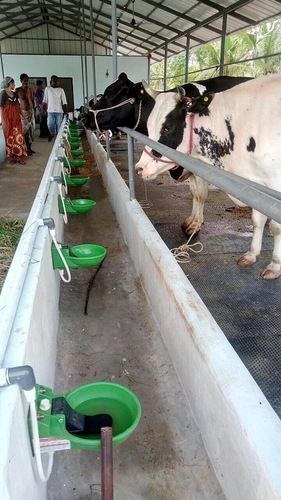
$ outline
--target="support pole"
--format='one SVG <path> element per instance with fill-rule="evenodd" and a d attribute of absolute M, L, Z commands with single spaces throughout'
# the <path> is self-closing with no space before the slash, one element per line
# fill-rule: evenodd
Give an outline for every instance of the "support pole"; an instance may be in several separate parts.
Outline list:
<path fill-rule="evenodd" d="M 134 159 L 134 140 L 131 136 L 127 135 L 128 141 L 128 160 L 129 176 L 129 180 L 130 200 L 131 200 L 136 198 L 135 191 L 135 180 Z"/>
<path fill-rule="evenodd" d="M 185 61 L 185 82 L 189 81 L 188 80 L 189 64 L 189 57 L 190 41 L 190 37 L 188 34 L 186 37 L 186 44 Z"/>
<path fill-rule="evenodd" d="M 221 77 L 224 73 L 224 66 L 225 46 L 225 42 L 227 26 L 227 14 L 223 14 L 222 27 L 221 45 L 220 56 L 220 60 L 219 73 Z"/>
<path fill-rule="evenodd" d="M 83 58 L 83 53 L 82 36 L 82 27 L 80 24 L 80 43 L 81 61 L 81 68 L 82 86 L 82 91 L 83 95 L 82 98 L 82 105 L 84 106 L 85 89 L 84 76 Z"/>
<path fill-rule="evenodd" d="M 93 20 L 93 7 L 92 0 L 90 0 L 90 12 L 91 32 L 91 42 L 92 62 L 92 70 L 93 84 L 93 88 L 94 102 L 96 102 L 97 91 L 96 90 L 96 77 L 95 58 L 95 46 L 94 39 Z"/>
<path fill-rule="evenodd" d="M 112 438 L 112 427 L 102 427 L 101 430 L 101 500 L 113 500 L 113 461 Z"/>
<path fill-rule="evenodd" d="M 148 73 L 147 77 L 148 85 L 150 85 L 150 80 L 151 64 L 151 53 L 148 53 L 147 57 L 148 61 Z"/>
<path fill-rule="evenodd" d="M 1 64 L 2 76 L 4 80 L 4 70 L 3 59 L 1 47 L 1 42 L 0 44 L 0 56 Z"/>
<path fill-rule="evenodd" d="M 109 132 L 107 129 L 105 134 L 106 136 L 106 146 L 107 156 L 107 160 L 111 159 L 110 158 L 110 145 L 109 136 Z"/>
<path fill-rule="evenodd" d="M 167 89 L 167 57 L 168 49 L 168 45 L 169 44 L 165 43 L 165 47 L 164 64 L 164 91 L 168 90 Z"/>
<path fill-rule="evenodd" d="M 117 25 L 116 4 L 116 0 L 111 0 L 111 8 L 112 12 L 111 16 L 112 24 L 112 69 L 113 81 L 117 80 L 117 71 L 118 73 L 117 64 Z"/>
<path fill-rule="evenodd" d="M 87 58 L 87 52 L 86 33 L 85 13 L 85 1 L 83 0 L 82 8 L 83 22 L 83 28 L 84 48 L 84 56 L 85 76 L 85 82 L 86 100 L 86 104 L 88 104 L 88 98 L 89 94 L 88 89 L 88 77 Z"/>

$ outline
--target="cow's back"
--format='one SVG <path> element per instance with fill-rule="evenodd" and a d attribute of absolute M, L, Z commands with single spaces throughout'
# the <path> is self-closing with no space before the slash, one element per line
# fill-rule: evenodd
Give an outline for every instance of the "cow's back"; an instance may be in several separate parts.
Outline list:
<path fill-rule="evenodd" d="M 215 95 L 209 107 L 209 116 L 196 115 L 193 126 L 194 130 L 193 136 L 194 144 L 193 155 L 205 159 L 214 164 L 240 175 L 281 190 L 281 75 L 271 75 L 249 81 L 229 90 Z M 190 115 L 189 115 L 185 132 L 185 150 L 190 136 Z"/>

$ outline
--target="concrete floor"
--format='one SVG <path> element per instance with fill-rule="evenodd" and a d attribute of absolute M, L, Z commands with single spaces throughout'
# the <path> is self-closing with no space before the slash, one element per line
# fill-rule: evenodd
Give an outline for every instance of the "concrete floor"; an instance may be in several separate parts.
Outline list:
<path fill-rule="evenodd" d="M 41 180 L 46 164 L 46 162 L 52 148 L 53 144 L 48 142 L 47 139 L 41 139 L 36 135 L 35 141 L 32 146 L 36 153 L 26 159 L 26 165 L 15 164 L 17 165 L 10 164 L 6 161 L 0 165 L 0 183 L 1 189 L 0 212 L 0 216 L 18 217 L 25 220 L 28 215 Z"/>
<path fill-rule="evenodd" d="M 131 388 L 139 397 L 142 407 L 142 418 L 139 427 L 131 438 L 114 451 L 114 484 L 115 500 L 159 500 L 196 500 L 211 499 L 222 500 L 224 496 L 209 461 L 199 433 L 162 340 L 161 335 L 132 264 L 100 177 L 95 175 L 86 187 L 70 192 L 71 197 L 92 197 L 98 204 L 91 213 L 84 216 L 70 216 L 64 239 L 67 243 L 90 242 L 102 244 L 108 249 L 108 255 L 96 279 L 90 298 L 87 317 L 83 313 L 87 285 L 93 271 L 86 269 L 72 272 L 72 282 L 61 286 L 61 319 L 57 350 L 56 392 L 62 392 L 89 381 L 115 381 Z M 100 454 L 77 450 L 56 453 L 53 472 L 48 485 L 49 500 L 96 500 L 100 498 Z M 0 214 L 26 217 L 42 175 L 51 146 L 46 140 L 36 139 L 34 149 L 39 152 L 29 159 L 26 166 L 11 166 L 4 164 L 0 169 L 1 194 Z"/>
<path fill-rule="evenodd" d="M 140 399 L 143 413 L 140 425 L 133 437 L 114 451 L 114 487 L 116 500 L 159 499 L 179 500 L 186 499 L 220 499 L 224 498 L 207 456 L 198 430 L 193 420 L 190 409 L 178 381 L 143 291 L 136 275 L 100 177 L 95 177 L 90 184 L 89 191 L 82 188 L 82 194 L 90 196 L 98 202 L 92 213 L 83 218 L 72 216 L 65 234 L 66 242 L 92 242 L 104 245 L 108 250 L 108 256 L 97 278 L 89 301 L 88 316 L 83 315 L 85 293 L 91 270 L 73 272 L 73 279 L 70 285 L 63 285 L 61 291 L 61 321 L 58 346 L 56 391 L 66 391 L 79 384 L 92 380 L 115 381 L 131 388 Z M 54 471 L 49 482 L 49 500 L 100 499 L 100 455 L 84 451 L 75 451 L 70 453 L 62 452 L 56 454 Z"/>

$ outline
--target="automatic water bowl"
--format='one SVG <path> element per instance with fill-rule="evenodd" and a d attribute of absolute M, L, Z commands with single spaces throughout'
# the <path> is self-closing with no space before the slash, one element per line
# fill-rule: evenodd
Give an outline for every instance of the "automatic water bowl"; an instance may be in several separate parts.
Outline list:
<path fill-rule="evenodd" d="M 101 447 L 100 432 L 101 427 L 112 426 L 113 445 L 117 446 L 127 440 L 138 426 L 141 416 L 141 405 L 136 395 L 129 389 L 121 385 L 108 382 L 94 382 L 79 386 L 67 393 L 55 394 L 50 388 L 43 386 L 36 386 L 36 400 L 39 434 L 40 438 L 49 438 L 54 437 L 69 440 L 71 449 L 83 449 L 99 451 Z"/>
<path fill-rule="evenodd" d="M 84 185 L 90 178 L 90 177 L 78 175 L 72 176 L 68 175 L 70 174 L 65 174 L 66 182 L 67 186 L 71 187 L 80 186 Z"/>
<path fill-rule="evenodd" d="M 77 159 L 79 158 L 73 159 L 68 159 L 64 158 L 64 167 L 67 168 L 68 168 L 70 164 L 70 167 L 75 168 L 80 168 L 86 165 L 86 160 L 82 159 Z"/>
<path fill-rule="evenodd" d="M 67 264 L 70 269 L 86 268 L 91 267 L 98 267 L 102 263 L 106 256 L 107 252 L 106 248 L 100 245 L 94 244 L 80 244 L 69 246 L 64 244 L 60 246 L 60 250 Z M 61 270 L 66 269 L 62 259 L 60 254 L 53 243 L 51 249 L 52 254 L 53 268 Z"/>
<path fill-rule="evenodd" d="M 67 214 L 84 214 L 89 212 L 96 204 L 97 203 L 93 200 L 89 199 L 75 199 L 71 200 L 70 198 L 64 198 L 65 209 L 66 209 Z M 62 201 L 60 196 L 58 197 L 59 213 L 64 214 L 64 210 Z"/>
<path fill-rule="evenodd" d="M 83 149 L 79 149 L 81 148 L 73 150 L 72 149 L 71 153 L 73 157 L 78 157 L 83 156 L 84 152 Z"/>
<path fill-rule="evenodd" d="M 69 249 L 69 257 L 74 264 L 78 267 L 91 267 L 91 266 L 95 267 L 99 265 L 104 259 L 106 255 L 107 251 L 103 246 L 95 244 L 89 244 L 85 243 L 85 244 L 72 245 Z"/>
<path fill-rule="evenodd" d="M 70 143 L 71 150 L 76 150 L 81 149 L 81 141 L 79 141 L 69 140 L 69 145 Z"/>

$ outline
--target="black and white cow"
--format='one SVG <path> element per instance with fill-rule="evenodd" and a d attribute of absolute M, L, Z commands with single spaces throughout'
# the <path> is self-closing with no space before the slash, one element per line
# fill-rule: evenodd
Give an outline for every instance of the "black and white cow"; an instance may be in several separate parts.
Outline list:
<path fill-rule="evenodd" d="M 148 119 L 148 130 L 150 138 L 177 149 L 181 152 L 203 160 L 231 172 L 281 192 L 281 75 L 272 75 L 263 77 L 244 83 L 230 90 L 211 96 L 202 97 L 194 104 L 187 102 L 183 96 L 184 92 L 160 94 L 156 97 L 154 108 Z M 186 233 L 199 231 L 203 220 L 203 210 L 208 191 L 208 182 L 192 175 L 191 189 L 195 194 L 192 216 L 185 221 Z M 159 174 L 171 168 L 171 163 L 164 157 L 157 159 L 149 147 L 145 149 L 135 169 L 145 179 L 154 179 Z M 263 231 L 267 217 L 253 209 L 252 216 L 254 230 L 250 250 L 238 260 L 238 264 L 246 266 L 254 264 L 261 249 Z M 274 248 L 271 262 L 261 274 L 264 279 L 278 278 L 281 274 L 281 225 L 271 219 L 270 226 L 274 239 Z M 233 199 L 238 205 L 243 206 L 238 200 Z"/>
<path fill-rule="evenodd" d="M 121 73 L 116 81 L 106 88 L 103 95 L 99 100 L 91 109 L 97 112 L 96 119 L 90 111 L 84 119 L 84 125 L 91 130 L 96 130 L 96 121 L 100 130 L 107 130 L 117 127 L 126 126 L 134 129 L 143 134 L 147 135 L 147 121 L 155 103 L 155 98 L 158 92 L 154 91 L 146 92 L 145 88 L 142 82 L 134 83 L 128 79 L 126 73 Z M 199 96 L 207 92 L 219 92 L 232 87 L 249 79 L 249 77 L 237 77 L 221 76 L 219 77 L 211 78 L 188 83 L 183 85 L 186 95 L 192 97 Z"/>

